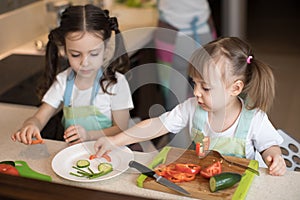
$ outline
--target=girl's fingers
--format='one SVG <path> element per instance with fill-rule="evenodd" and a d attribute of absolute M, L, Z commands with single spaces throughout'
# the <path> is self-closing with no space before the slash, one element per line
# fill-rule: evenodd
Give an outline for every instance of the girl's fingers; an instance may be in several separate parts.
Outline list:
<path fill-rule="evenodd" d="M 70 131 L 72 132 L 68 132 L 67 135 L 66 133 L 64 137 L 66 142 L 69 143 L 73 143 L 78 140 L 80 139 L 80 137 L 78 133 L 76 132 L 78 131 Z"/>
<path fill-rule="evenodd" d="M 78 139 L 73 140 L 70 142 L 68 143 L 71 145 L 77 144 L 82 142 L 80 138 L 76 138 Z"/>
<path fill-rule="evenodd" d="M 35 133 L 35 135 L 34 135 L 37 141 L 38 140 L 42 140 L 43 142 L 43 139 L 39 133 Z"/>
<path fill-rule="evenodd" d="M 17 134 L 16 132 L 14 136 L 16 141 L 21 142 L 21 138 L 20 137 L 21 131 L 18 131 Z"/>
<path fill-rule="evenodd" d="M 20 130 L 18 130 L 18 131 L 11 135 L 11 138 L 14 142 L 17 141 L 16 135 L 19 134 Z"/>
<path fill-rule="evenodd" d="M 32 142 L 32 136 L 34 135 L 35 129 L 33 128 L 29 128 L 26 130 L 25 139 L 27 143 L 25 144 L 31 144 Z"/>
<path fill-rule="evenodd" d="M 77 133 L 77 130 L 69 127 L 65 132 L 64 134 L 64 138 L 66 139 L 72 136 Z"/>
<path fill-rule="evenodd" d="M 269 168 L 270 174 L 273 175 L 277 176 L 284 175 L 285 171 L 286 171 L 286 167 L 284 159 L 280 156 L 281 157 L 273 158 L 272 160 L 273 162 L 271 164 Z"/>
<path fill-rule="evenodd" d="M 38 129 L 36 127 L 28 126 L 19 130 L 11 136 L 11 138 L 13 141 L 17 141 L 24 144 L 31 144 L 33 140 L 32 141 L 32 137 L 35 137 L 39 142 L 43 141 Z"/>

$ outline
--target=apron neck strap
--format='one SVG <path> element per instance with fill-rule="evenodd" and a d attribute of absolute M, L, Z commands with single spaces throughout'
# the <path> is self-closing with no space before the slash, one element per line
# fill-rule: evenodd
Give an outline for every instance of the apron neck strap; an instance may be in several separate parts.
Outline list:
<path fill-rule="evenodd" d="M 64 106 L 70 106 L 71 104 L 71 99 L 73 88 L 75 81 L 75 74 L 74 70 L 71 70 L 71 71 L 67 78 L 66 87 L 64 95 Z M 103 73 L 101 67 L 98 71 L 96 78 L 95 78 L 93 86 L 92 91 L 90 102 L 90 105 L 92 105 L 95 98 L 98 92 L 100 87 L 100 82 L 99 84 L 100 78 L 101 78 Z"/>

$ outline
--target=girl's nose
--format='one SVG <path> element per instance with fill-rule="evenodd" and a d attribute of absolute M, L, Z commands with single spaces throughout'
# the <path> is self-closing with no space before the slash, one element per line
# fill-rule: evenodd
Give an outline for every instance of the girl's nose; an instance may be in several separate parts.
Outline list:
<path fill-rule="evenodd" d="M 200 90 L 196 85 L 197 84 L 195 84 L 193 92 L 195 97 L 202 97 L 202 94 Z"/>
<path fill-rule="evenodd" d="M 88 56 L 85 56 L 82 58 L 81 65 L 83 67 L 88 65 Z"/>

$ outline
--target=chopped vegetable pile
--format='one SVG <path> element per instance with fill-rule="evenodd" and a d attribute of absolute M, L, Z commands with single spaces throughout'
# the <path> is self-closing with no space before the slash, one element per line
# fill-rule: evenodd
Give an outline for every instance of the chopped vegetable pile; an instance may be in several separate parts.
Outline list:
<path fill-rule="evenodd" d="M 89 160 L 79 160 L 76 162 L 76 166 L 72 166 L 72 168 L 78 170 L 74 173 L 75 172 L 70 172 L 70 176 L 71 175 L 78 177 L 84 177 L 90 179 L 92 179 L 100 177 L 105 175 L 113 171 L 113 167 L 111 163 L 100 163 L 98 166 L 98 171 L 96 172 L 91 169 Z"/>

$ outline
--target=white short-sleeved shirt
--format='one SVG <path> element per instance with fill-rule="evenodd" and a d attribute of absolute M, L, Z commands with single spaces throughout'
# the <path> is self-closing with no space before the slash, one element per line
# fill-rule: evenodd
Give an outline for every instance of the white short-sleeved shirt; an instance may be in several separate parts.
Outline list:
<path fill-rule="evenodd" d="M 255 159 L 255 149 L 260 152 L 268 148 L 273 145 L 278 145 L 283 142 L 283 138 L 279 135 L 277 131 L 271 123 L 268 118 L 267 114 L 259 109 L 254 115 L 251 123 L 247 137 L 246 146 L 246 158 L 251 159 Z M 176 133 L 180 132 L 184 127 L 188 126 L 190 134 L 192 129 L 193 123 L 193 117 L 195 112 L 198 105 L 197 101 L 195 97 L 193 97 L 178 105 L 172 110 L 163 114 L 159 117 L 162 122 L 169 132 Z M 240 116 L 238 118 L 234 124 L 230 128 L 223 132 L 219 132 L 217 133 L 212 130 L 208 122 L 208 116 L 206 116 L 206 120 L 203 131 L 205 136 L 216 137 L 234 137 L 235 131 L 237 128 Z"/>
<path fill-rule="evenodd" d="M 127 82 L 126 78 L 123 74 L 116 72 L 117 83 L 108 87 L 108 91 L 112 93 L 113 95 L 108 94 L 103 92 L 102 88 L 100 87 L 97 95 L 94 101 L 94 105 L 99 109 L 99 111 L 110 119 L 112 119 L 112 111 L 116 110 L 129 109 L 133 109 L 133 103 L 131 94 L 128 82 Z M 42 101 L 50 105 L 55 108 L 59 107 L 63 101 L 63 99 L 66 87 L 66 81 L 67 77 L 70 72 L 70 67 L 68 69 L 58 74 L 55 81 L 47 92 L 43 97 Z M 85 106 L 90 105 L 90 100 L 92 91 L 92 87 L 88 89 L 84 90 L 79 90 L 74 84 L 71 100 L 71 105 L 75 107 L 81 106 Z"/>
<path fill-rule="evenodd" d="M 201 26 L 197 31 L 197 33 L 205 33 L 209 32 L 209 27 L 206 23 L 210 15 L 210 9 L 209 4 L 207 0 L 186 0 L 188 1 L 180 0 L 158 0 L 158 6 L 162 19 L 178 29 L 185 30 L 185 34 L 191 34 L 193 30 L 186 30 L 191 28 L 190 25 L 194 17 L 198 17 L 197 26 Z"/>

